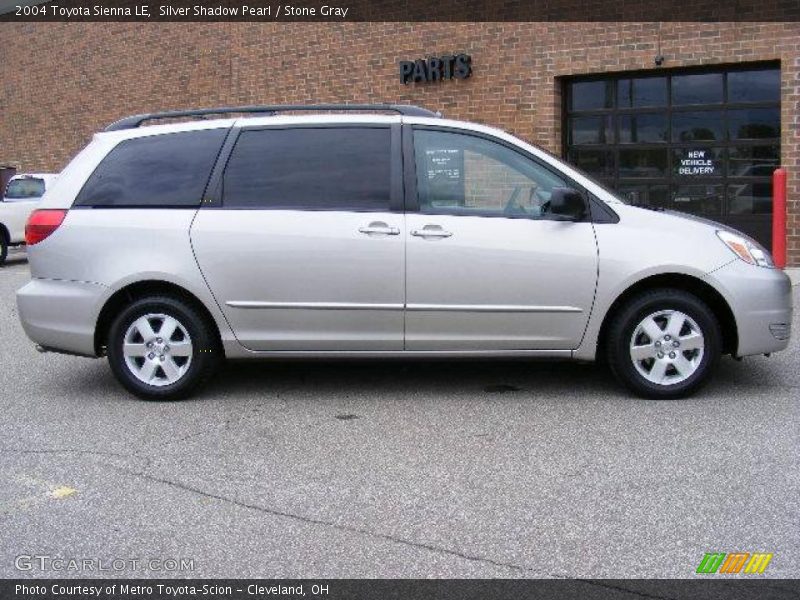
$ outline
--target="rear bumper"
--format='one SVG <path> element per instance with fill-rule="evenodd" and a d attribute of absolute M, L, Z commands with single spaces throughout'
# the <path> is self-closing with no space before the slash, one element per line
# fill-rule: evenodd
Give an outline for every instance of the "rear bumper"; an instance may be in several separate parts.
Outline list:
<path fill-rule="evenodd" d="M 733 312 L 737 327 L 738 337 L 737 356 L 771 353 L 785 349 L 789 343 L 793 309 L 792 304 L 792 288 L 790 278 L 781 270 L 755 267 L 738 259 L 706 276 L 710 283 L 724 294 Z"/>
<path fill-rule="evenodd" d="M 34 279 L 17 292 L 18 311 L 23 328 L 30 339 L 45 349 L 92 357 L 96 356 L 94 341 L 95 329 L 98 315 L 109 292 L 107 287 L 94 283 L 45 279 Z"/>

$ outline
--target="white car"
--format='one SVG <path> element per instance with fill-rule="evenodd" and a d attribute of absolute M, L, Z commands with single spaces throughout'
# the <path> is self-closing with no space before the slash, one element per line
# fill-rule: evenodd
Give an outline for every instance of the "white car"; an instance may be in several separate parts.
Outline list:
<path fill-rule="evenodd" d="M 56 174 L 22 174 L 12 177 L 7 184 L 0 207 L 0 266 L 5 262 L 9 246 L 21 245 L 25 240 L 25 224 L 30 214 L 36 207 L 47 189 L 51 187 L 57 176 Z"/>

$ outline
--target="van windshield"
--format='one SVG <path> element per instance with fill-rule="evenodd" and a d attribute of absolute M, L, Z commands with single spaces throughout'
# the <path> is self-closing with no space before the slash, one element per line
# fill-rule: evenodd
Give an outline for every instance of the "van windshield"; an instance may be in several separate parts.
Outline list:
<path fill-rule="evenodd" d="M 12 201 L 28 200 L 40 198 L 45 193 L 45 183 L 43 179 L 37 178 L 21 178 L 11 180 L 7 186 L 5 194 L 5 200 Z"/>

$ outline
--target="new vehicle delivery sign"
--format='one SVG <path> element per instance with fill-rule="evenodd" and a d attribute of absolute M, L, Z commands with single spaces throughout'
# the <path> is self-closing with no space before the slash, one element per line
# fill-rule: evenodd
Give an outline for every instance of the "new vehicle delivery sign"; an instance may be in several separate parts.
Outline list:
<path fill-rule="evenodd" d="M 703 175 L 714 175 L 717 166 L 710 150 L 688 150 L 679 158 L 678 175 L 690 176 Z"/>

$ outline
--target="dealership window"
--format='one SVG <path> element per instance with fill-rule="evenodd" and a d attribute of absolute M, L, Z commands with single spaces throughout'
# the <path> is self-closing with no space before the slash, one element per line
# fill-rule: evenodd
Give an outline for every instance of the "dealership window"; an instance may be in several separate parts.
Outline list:
<path fill-rule="evenodd" d="M 780 165 L 780 70 L 774 63 L 709 69 L 574 78 L 565 83 L 565 109 L 564 146 L 567 159 L 619 191 L 632 202 L 708 216 L 744 230 L 766 244 L 770 244 L 771 174 Z"/>

